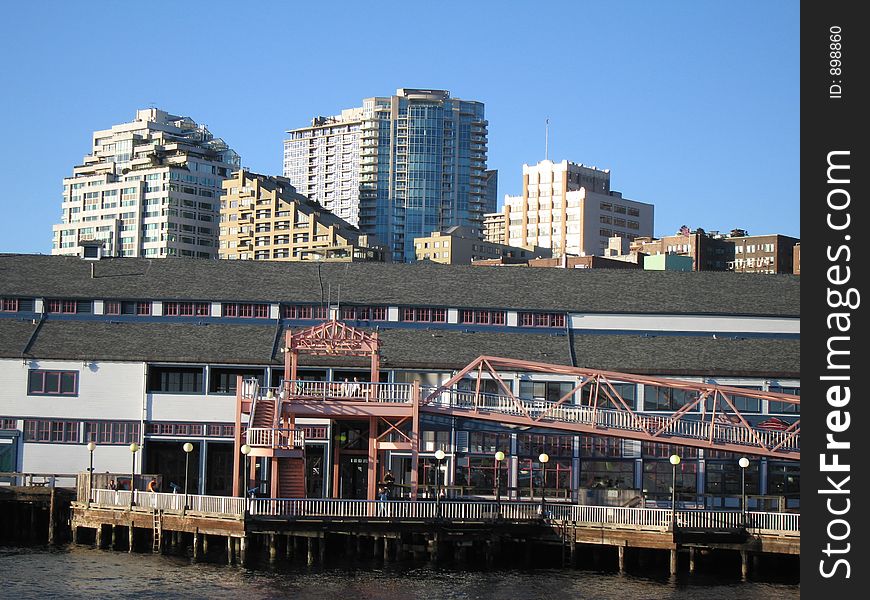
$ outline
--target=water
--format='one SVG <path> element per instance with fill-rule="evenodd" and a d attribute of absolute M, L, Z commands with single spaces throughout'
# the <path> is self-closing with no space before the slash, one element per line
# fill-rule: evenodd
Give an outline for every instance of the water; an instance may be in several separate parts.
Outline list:
<path fill-rule="evenodd" d="M 209 563 L 194 563 L 182 557 L 101 550 L 86 546 L 69 546 L 57 549 L 0 547 L 0 597 L 21 600 L 50 598 L 87 599 L 130 597 L 140 600 L 175 598 L 198 600 L 242 599 L 247 600 L 291 598 L 295 600 L 483 600 L 551 598 L 589 600 L 735 600 L 798 599 L 800 595 L 797 583 L 744 582 L 732 577 L 684 574 L 675 579 L 566 569 L 494 570 L 463 571 L 397 563 L 322 568 L 298 566 L 282 566 L 275 569 L 252 569 Z"/>

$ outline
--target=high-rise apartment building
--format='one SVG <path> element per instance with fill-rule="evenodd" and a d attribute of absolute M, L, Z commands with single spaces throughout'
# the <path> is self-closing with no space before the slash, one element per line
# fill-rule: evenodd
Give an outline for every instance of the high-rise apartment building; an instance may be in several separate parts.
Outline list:
<path fill-rule="evenodd" d="M 484 215 L 483 228 L 483 239 L 488 242 L 503 244 L 507 237 L 506 222 L 507 224 L 505 213 L 492 212 Z"/>
<path fill-rule="evenodd" d="M 633 239 L 639 236 L 651 236 L 653 231 L 654 205 L 624 199 L 621 193 L 610 190 L 610 171 L 565 161 L 556 163 L 545 159 L 534 166 L 523 165 L 523 192 L 521 196 L 506 196 L 504 210 L 507 227 L 505 243 L 512 246 L 550 248 L 554 256 L 571 255 L 604 255 L 610 236 L 618 235 Z"/>
<path fill-rule="evenodd" d="M 73 175 L 64 179 L 61 223 L 53 226 L 53 254 L 78 254 L 80 242 L 91 240 L 102 241 L 105 256 L 165 257 L 176 256 L 216 258 L 218 254 L 218 226 L 222 181 L 240 166 L 239 156 L 204 126 L 187 117 L 173 115 L 155 108 L 137 110 L 135 120 L 93 133 L 93 150 L 73 171 Z"/>
<path fill-rule="evenodd" d="M 365 232 L 375 234 L 390 250 L 394 261 L 413 261 L 415 257 L 414 238 L 454 226 L 467 226 L 480 230 L 489 201 L 487 191 L 497 182 L 487 172 L 487 125 L 483 103 L 452 98 L 445 90 L 399 89 L 395 96 L 366 98 L 362 107 L 345 110 L 338 116 L 316 118 L 309 127 L 289 131 L 284 147 L 284 174 L 297 189 Z"/>
<path fill-rule="evenodd" d="M 298 193 L 286 178 L 267 176 L 240 170 L 223 182 L 225 193 L 221 203 L 220 244 L 220 258 L 245 260 L 326 261 L 384 261 L 386 252 L 368 236 L 313 201 Z"/>
<path fill-rule="evenodd" d="M 314 117 L 311 126 L 290 131 L 289 138 L 284 143 L 284 161 L 283 172 L 299 193 L 317 202 L 337 216 L 354 226 L 359 226 L 360 168 L 360 138 L 363 109 L 345 109 L 338 117 Z"/>

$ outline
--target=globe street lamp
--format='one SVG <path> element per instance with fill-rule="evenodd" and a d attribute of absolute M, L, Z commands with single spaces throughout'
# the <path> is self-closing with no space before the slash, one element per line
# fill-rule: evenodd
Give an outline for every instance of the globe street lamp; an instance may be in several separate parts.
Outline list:
<path fill-rule="evenodd" d="M 96 443 L 92 441 L 87 444 L 87 448 L 90 454 L 90 461 L 88 473 L 88 496 L 86 504 L 87 507 L 90 507 L 92 495 L 92 488 L 93 490 L 92 481 L 93 473 L 94 469 L 93 464 L 93 454 L 96 447 Z"/>
<path fill-rule="evenodd" d="M 187 502 L 188 498 L 188 483 L 189 461 L 189 456 L 193 449 L 193 444 L 187 441 L 183 446 L 183 450 L 185 453 L 186 458 L 185 463 L 185 469 L 184 492 L 184 510 L 186 511 L 188 508 Z"/>
<path fill-rule="evenodd" d="M 546 474 L 546 464 L 549 460 L 548 454 L 543 453 L 538 456 L 542 468 L 541 493 L 541 506 L 540 510 L 542 519 L 544 518 L 545 502 L 544 494 L 545 490 Z"/>
<path fill-rule="evenodd" d="M 132 460 L 130 489 L 131 493 L 130 500 L 130 506 L 131 510 L 135 503 L 134 499 L 135 491 L 135 460 L 136 454 L 140 448 L 138 444 L 134 442 L 129 445 L 129 449 L 131 452 Z"/>
<path fill-rule="evenodd" d="M 669 459 L 672 466 L 672 500 L 671 523 L 672 532 L 676 530 L 676 468 L 681 460 L 680 456 L 676 454 L 672 454 Z"/>
<path fill-rule="evenodd" d="M 738 462 L 738 463 L 741 468 L 741 484 L 742 504 L 741 502 L 742 509 L 743 527 L 745 528 L 747 524 L 747 504 L 745 488 L 745 476 L 746 470 L 750 463 L 749 459 L 745 457 L 741 457 Z"/>
<path fill-rule="evenodd" d="M 502 516 L 501 511 L 500 484 L 500 468 L 501 462 L 505 459 L 505 455 L 503 451 L 498 451 L 495 453 L 496 479 L 496 488 L 497 514 L 499 520 Z"/>
<path fill-rule="evenodd" d="M 248 456 L 252 448 L 247 444 L 241 446 L 240 450 L 244 457 L 244 472 L 243 470 L 244 480 L 243 497 L 246 497 L 249 488 L 248 469 Z"/>
<path fill-rule="evenodd" d="M 439 472 L 441 469 L 441 464 L 445 457 L 444 451 L 440 449 L 435 452 L 435 457 L 438 462 L 435 474 L 436 511 L 436 518 L 440 519 L 441 517 L 440 493 Z"/>

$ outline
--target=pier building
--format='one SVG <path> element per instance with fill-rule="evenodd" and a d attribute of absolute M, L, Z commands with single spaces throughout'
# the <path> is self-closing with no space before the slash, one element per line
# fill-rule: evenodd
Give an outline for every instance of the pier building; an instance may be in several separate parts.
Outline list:
<path fill-rule="evenodd" d="M 799 278 L 787 274 L 761 278 L 737 273 L 543 269 L 493 269 L 425 264 L 336 264 L 107 258 L 95 260 L 64 256 L 0 255 L 0 448 L 10 471 L 77 473 L 92 463 L 95 473 L 159 474 L 164 493 L 186 485 L 192 494 L 239 496 L 243 487 L 259 497 L 374 499 L 389 470 L 392 498 L 451 497 L 652 507 L 676 494 L 682 506 L 734 509 L 745 499 L 752 510 L 796 509 L 799 505 Z"/>

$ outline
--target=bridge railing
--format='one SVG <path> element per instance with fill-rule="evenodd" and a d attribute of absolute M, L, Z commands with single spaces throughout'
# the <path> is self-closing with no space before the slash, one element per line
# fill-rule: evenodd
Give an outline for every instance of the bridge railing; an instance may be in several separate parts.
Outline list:
<path fill-rule="evenodd" d="M 527 415 L 535 419 L 565 422 L 618 430 L 654 433 L 663 428 L 662 437 L 677 437 L 704 440 L 711 439 L 715 442 L 752 446 L 762 445 L 770 449 L 781 444 L 783 450 L 800 451 L 800 436 L 783 431 L 754 428 L 749 429 L 739 424 L 725 423 L 715 423 L 699 418 L 682 418 L 669 422 L 666 416 L 641 413 L 632 413 L 622 410 L 548 401 L 519 398 L 515 399 L 504 394 L 478 393 L 469 390 L 443 389 L 431 400 L 430 405 L 519 416 Z M 432 394 L 437 388 L 427 387 L 423 389 L 424 397 Z"/>

